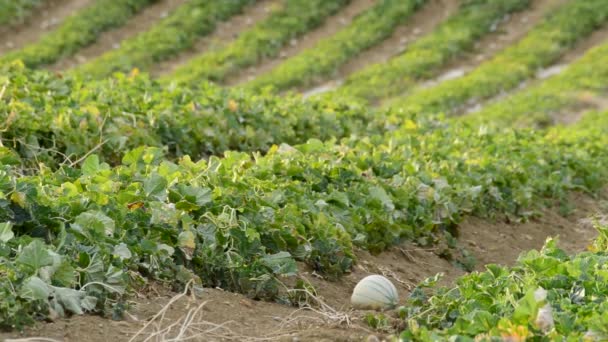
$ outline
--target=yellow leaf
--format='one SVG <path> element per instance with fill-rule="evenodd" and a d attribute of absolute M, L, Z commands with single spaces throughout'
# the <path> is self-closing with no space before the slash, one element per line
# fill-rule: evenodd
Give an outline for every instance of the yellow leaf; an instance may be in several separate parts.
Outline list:
<path fill-rule="evenodd" d="M 20 192 L 13 192 L 11 196 L 11 200 L 15 203 L 19 205 L 20 207 L 25 208 L 26 206 L 26 196 L 24 193 Z"/>
<path fill-rule="evenodd" d="M 412 130 L 413 130 L 417 129 L 417 125 L 414 121 L 407 119 L 404 124 L 405 129 Z"/>
<path fill-rule="evenodd" d="M 228 109 L 232 112 L 236 112 L 238 110 L 238 106 L 239 107 L 237 102 L 231 99 L 228 103 Z"/>
<path fill-rule="evenodd" d="M 133 78 L 139 75 L 140 71 L 138 68 L 133 68 L 130 73 L 130 77 Z"/>

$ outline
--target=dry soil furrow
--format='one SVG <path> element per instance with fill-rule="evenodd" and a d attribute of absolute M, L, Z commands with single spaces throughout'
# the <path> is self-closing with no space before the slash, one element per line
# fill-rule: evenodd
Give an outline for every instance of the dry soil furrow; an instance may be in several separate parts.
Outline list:
<path fill-rule="evenodd" d="M 168 74 L 194 57 L 212 49 L 220 48 L 237 37 L 242 32 L 250 28 L 269 14 L 273 5 L 278 0 L 260 0 L 255 3 L 245 8 L 243 13 L 232 17 L 229 20 L 218 23 L 216 29 L 208 36 L 200 38 L 192 48 L 179 54 L 178 56 L 156 64 L 150 71 L 151 75 L 158 76 Z"/>
<path fill-rule="evenodd" d="M 392 248 L 378 255 L 372 255 L 364 251 L 357 251 L 358 262 L 351 273 L 337 281 L 328 281 L 304 265 L 300 264 L 301 276 L 315 286 L 319 298 L 330 306 L 321 312 L 304 311 L 276 303 L 251 300 L 242 295 L 208 288 L 197 291 L 197 296 L 188 295 L 175 302 L 156 323 L 165 328 L 174 323 L 181 328 L 182 319 L 199 306 L 203 307 L 190 332 L 203 327 L 217 329 L 206 334 L 204 340 L 251 341 L 267 337 L 274 341 L 362 341 L 373 332 L 368 331 L 364 318 L 367 311 L 350 309 L 350 294 L 356 283 L 368 274 L 383 274 L 395 284 L 403 304 L 415 284 L 440 272 L 445 274 L 440 284 L 450 285 L 456 277 L 465 273 L 452 263 L 438 256 L 442 247 L 422 248 L 407 243 Z M 470 251 L 477 261 L 476 270 L 483 271 L 486 264 L 493 263 L 504 265 L 513 265 L 521 252 L 541 248 L 548 236 L 559 237 L 559 246 L 569 253 L 582 252 L 597 234 L 589 218 L 605 212 L 608 205 L 606 201 L 608 193 L 604 190 L 598 200 L 581 193 L 571 194 L 569 203 L 577 206 L 566 216 L 560 215 L 557 210 L 561 203 L 554 203 L 553 209 L 544 209 L 541 217 L 525 223 L 506 223 L 507 219 L 491 221 L 470 217 L 459 225 L 457 238 L 460 245 Z M 0 338 L 13 338 L 25 336 L 41 336 L 67 341 L 126 341 L 162 309 L 176 294 L 157 284 L 153 284 L 146 290 L 138 293 L 123 321 L 116 321 L 92 315 L 83 315 L 48 323 L 39 323 L 33 328 L 27 328 L 24 334 L 14 333 L 0 333 Z M 163 330 L 153 324 L 145 333 L 149 334 Z M 346 314 L 350 320 L 350 327 L 343 320 Z"/>
<path fill-rule="evenodd" d="M 17 49 L 35 41 L 41 36 L 47 32 L 55 28 L 67 17 L 90 4 L 93 0 L 47 0 L 38 8 L 33 11 L 31 16 L 21 24 L 14 26 L 0 27 L 0 55 L 10 50 Z"/>
<path fill-rule="evenodd" d="M 385 62 L 404 51 L 410 43 L 432 31 L 435 27 L 458 9 L 459 0 L 429 0 L 422 8 L 412 15 L 407 22 L 399 26 L 389 38 L 356 56 L 344 65 L 338 69 L 336 78 L 316 87 L 304 89 L 297 89 L 308 95 L 330 90 L 338 86 L 345 77 L 354 72 L 368 65 Z"/>
<path fill-rule="evenodd" d="M 577 43 L 575 47 L 567 52 L 555 63 L 550 67 L 540 70 L 536 75 L 538 79 L 543 79 L 549 77 L 558 73 L 568 65 L 573 62 L 584 54 L 590 49 L 597 45 L 608 42 L 608 25 L 605 26 L 594 32 L 588 37 Z"/>
<path fill-rule="evenodd" d="M 48 68 L 52 70 L 66 70 L 77 66 L 95 58 L 110 50 L 118 48 L 123 40 L 146 31 L 165 17 L 173 10 L 185 2 L 187 0 L 161 0 L 149 6 L 148 6 L 129 20 L 127 24 L 115 29 L 102 33 L 95 43 L 81 50 L 75 55 L 61 60 Z"/>
<path fill-rule="evenodd" d="M 534 78 L 522 81 L 516 88 L 511 91 L 501 93 L 491 99 L 469 105 L 462 113 L 469 114 L 482 110 L 485 106 L 502 100 L 523 89 L 533 87 L 544 80 L 561 72 L 570 64 L 574 62 L 585 54 L 590 49 L 597 45 L 604 43 L 608 43 L 608 25 L 607 25 L 595 31 L 591 35 L 577 43 L 574 48 L 565 53 L 559 60 L 552 65 L 546 68 L 538 70 Z M 552 114 L 555 124 L 563 124 L 568 125 L 576 123 L 586 111 L 593 109 L 602 111 L 608 109 L 608 101 L 603 96 L 599 96 L 595 94 L 581 94 L 580 103 L 575 106 L 553 112 Z"/>
<path fill-rule="evenodd" d="M 450 62 L 440 71 L 438 77 L 421 84 L 423 88 L 437 85 L 443 81 L 463 76 L 480 64 L 488 60 L 501 51 L 520 40 L 536 25 L 543 20 L 544 16 L 557 6 L 569 0 L 533 0 L 530 8 L 524 11 L 517 12 L 504 18 L 497 26 L 495 31 L 481 38 L 475 45 L 475 49 L 466 55 Z"/>
<path fill-rule="evenodd" d="M 299 38 L 293 39 L 288 46 L 285 46 L 279 53 L 277 58 L 268 59 L 255 66 L 247 68 L 239 73 L 227 78 L 224 84 L 228 86 L 233 86 L 251 80 L 260 75 L 271 70 L 288 58 L 295 56 L 304 50 L 312 47 L 321 39 L 331 36 L 350 23 L 354 17 L 361 13 L 375 4 L 375 0 L 353 0 L 352 2 L 336 14 L 326 19 L 324 24 Z"/>

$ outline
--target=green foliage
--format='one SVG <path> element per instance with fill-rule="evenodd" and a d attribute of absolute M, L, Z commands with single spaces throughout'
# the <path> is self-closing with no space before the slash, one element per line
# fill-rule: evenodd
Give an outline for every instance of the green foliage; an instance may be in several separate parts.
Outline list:
<path fill-rule="evenodd" d="M 237 39 L 223 46 L 194 58 L 178 68 L 171 74 L 163 78 L 163 82 L 174 82 L 197 85 L 206 79 L 216 82 L 222 82 L 230 75 L 248 66 L 254 65 L 265 58 L 276 57 L 281 48 L 291 40 L 305 33 L 322 24 L 328 16 L 335 13 L 341 8 L 350 2 L 350 0 L 283 0 L 277 8 L 265 19 L 257 23 L 252 29 L 242 32 Z"/>
<path fill-rule="evenodd" d="M 26 18 L 32 10 L 41 4 L 41 0 L 0 0 L 0 25 L 13 24 Z"/>
<path fill-rule="evenodd" d="M 254 80 L 244 85 L 247 89 L 258 89 L 271 86 L 278 91 L 300 86 L 310 86 L 320 79 L 326 78 L 336 71 L 336 69 L 358 54 L 387 38 L 399 24 L 406 22 L 411 15 L 424 4 L 426 0 L 380 0 L 375 6 L 360 14 L 345 28 L 334 35 L 321 40 L 312 47 L 287 60 L 272 70 L 260 76 Z"/>
<path fill-rule="evenodd" d="M 416 89 L 404 98 L 398 98 L 386 105 L 395 108 L 400 108 L 406 113 L 433 114 L 442 112 L 451 114 L 463 109 L 467 103 L 486 99 L 517 87 L 521 82 L 533 76 L 537 70 L 554 62 L 578 41 L 606 23 L 608 19 L 608 7 L 604 0 L 591 0 L 567 2 L 549 14 L 543 22 L 528 33 L 526 37 L 514 45 L 507 48 L 490 60 L 483 63 L 465 76 L 443 82 L 433 87 Z"/>
<path fill-rule="evenodd" d="M 94 42 L 102 32 L 123 25 L 130 18 L 146 6 L 154 2 L 156 0 L 98 0 L 64 20 L 59 27 L 44 35 L 36 42 L 19 49 L 0 56 L 0 65 L 8 63 L 18 59 L 23 61 L 28 67 L 36 67 L 55 62 L 63 57 L 72 55 L 80 49 Z"/>
<path fill-rule="evenodd" d="M 492 264 L 486 266 L 486 272 L 475 272 L 458 279 L 453 288 L 442 288 L 419 286 L 410 297 L 407 306 L 401 311 L 408 324 L 408 328 L 400 335 L 402 341 L 460 340 L 464 341 L 525 340 L 545 341 L 574 340 L 598 341 L 608 339 L 608 285 L 608 255 L 604 245 L 589 252 L 584 252 L 570 256 L 556 246 L 557 240 L 549 238 L 540 251 L 533 250 L 522 254 L 514 267 L 505 267 Z M 605 228 L 598 228 L 605 240 Z"/>
<path fill-rule="evenodd" d="M 588 97 L 599 96 L 605 91 L 608 80 L 608 44 L 601 44 L 591 49 L 580 58 L 568 66 L 560 73 L 516 92 L 505 98 L 489 104 L 481 110 L 459 118 L 477 124 L 501 126 L 508 125 L 514 127 L 543 127 L 554 124 L 557 112 L 566 113 L 570 111 L 576 111 L 578 106 L 584 103 Z"/>
<path fill-rule="evenodd" d="M 197 38 L 208 34 L 216 28 L 217 22 L 225 20 L 238 13 L 246 6 L 254 2 L 255 0 L 194 0 L 185 3 L 164 19 L 147 31 L 122 41 L 120 48 L 110 51 L 87 63 L 76 68 L 74 72 L 94 78 L 102 78 L 118 71 L 127 72 L 135 68 L 146 70 L 151 66 L 160 61 L 165 60 L 193 46 Z"/>
<path fill-rule="evenodd" d="M 6 85 L 3 98 L 0 102 L 0 141 L 19 153 L 21 160 L 10 151 L 0 152 L 0 161 L 12 164 L 22 162 L 36 168 L 41 161 L 51 168 L 62 162 L 72 164 L 92 150 L 100 156 L 99 162 L 119 163 L 125 150 L 143 145 L 165 147 L 173 158 L 189 154 L 195 160 L 212 154 L 217 155 L 227 150 L 264 151 L 276 143 L 299 144 L 314 136 L 323 140 L 367 131 L 367 123 L 373 114 L 361 106 L 337 99 L 333 101 L 302 101 L 296 96 L 282 97 L 261 94 L 253 96 L 241 91 L 223 89 L 210 85 L 191 90 L 160 85 L 143 76 L 139 77 L 120 75 L 114 78 L 96 82 L 87 82 L 78 77 L 61 77 L 42 72 L 23 69 L 17 62 L 0 70 L 0 85 Z M 96 165 L 97 161 L 88 160 L 85 169 Z"/>
<path fill-rule="evenodd" d="M 465 215 L 491 216 L 498 211 L 515 219 L 525 219 L 542 197 L 563 198 L 567 191 L 600 189 L 608 174 L 607 130 L 608 116 L 603 116 L 593 125 L 553 129 L 545 135 L 532 131 L 480 131 L 474 126 L 455 124 L 436 129 L 436 123 L 413 122 L 407 127 L 382 136 L 352 137 L 338 141 L 309 140 L 306 144 L 273 146 L 265 155 L 230 152 L 195 162 L 188 157 L 167 159 L 160 148 L 140 147 L 125 153 L 119 166 L 110 167 L 92 154 L 77 168 L 63 167 L 54 172 L 44 171 L 24 177 L 18 167 L 3 166 L 0 175 L 0 214 L 3 223 L 2 261 L 6 299 L 0 307 L 0 323 L 14 322 L 17 315 L 51 310 L 77 313 L 81 310 L 110 311 L 126 290 L 137 285 L 139 277 L 170 280 L 179 287 L 191 279 L 204 286 L 217 286 L 259 298 L 273 299 L 280 295 L 277 279 L 297 274 L 296 261 L 301 261 L 330 278 L 337 278 L 353 266 L 355 244 L 376 253 L 404 239 L 430 244 L 445 230 L 459 223 Z M 47 293 L 56 293 L 49 301 L 40 300 Z M 26 296 L 12 294 L 12 288 Z"/>
<path fill-rule="evenodd" d="M 414 86 L 417 81 L 435 76 L 439 67 L 471 50 L 478 39 L 492 31 L 492 27 L 505 16 L 513 12 L 526 9 L 531 4 L 530 0 L 476 0 L 472 1 L 463 1 L 458 11 L 441 24 L 431 33 L 409 44 L 405 52 L 384 63 L 374 64 L 354 73 L 346 78 L 343 85 L 337 90 L 339 94 L 363 99 L 372 102 L 402 93 Z"/>

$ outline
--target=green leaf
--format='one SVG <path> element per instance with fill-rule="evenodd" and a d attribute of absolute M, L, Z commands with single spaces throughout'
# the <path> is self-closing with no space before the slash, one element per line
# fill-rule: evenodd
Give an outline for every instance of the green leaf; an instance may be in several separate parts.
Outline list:
<path fill-rule="evenodd" d="M 80 304 L 83 310 L 91 312 L 94 311 L 97 305 L 98 300 L 96 297 L 90 296 L 85 296 L 82 300 Z"/>
<path fill-rule="evenodd" d="M 385 209 L 390 210 L 394 210 L 395 208 L 394 204 L 392 200 L 388 194 L 383 188 L 378 186 L 374 186 L 369 189 L 369 193 L 372 198 L 379 201 L 383 206 Z"/>
<path fill-rule="evenodd" d="M 148 177 L 143 183 L 144 190 L 147 197 L 152 197 L 160 201 L 164 201 L 166 197 L 166 188 L 168 183 L 166 179 L 158 174 L 154 172 L 149 179 Z"/>
<path fill-rule="evenodd" d="M 57 300 L 65 310 L 79 315 L 83 314 L 82 305 L 82 300 L 84 296 L 84 292 L 68 288 L 57 287 L 53 287 L 55 293 L 55 297 Z"/>
<path fill-rule="evenodd" d="M 68 260 L 63 260 L 59 266 L 56 269 L 51 278 L 54 284 L 58 284 L 65 287 L 70 286 L 74 283 L 75 279 L 75 270 Z"/>
<path fill-rule="evenodd" d="M 263 256 L 262 261 L 264 265 L 272 270 L 274 274 L 281 275 L 287 275 L 291 276 L 297 274 L 297 266 L 294 259 L 292 258 L 290 253 L 284 251 L 275 254 Z"/>
<path fill-rule="evenodd" d="M 82 212 L 75 220 L 75 222 L 72 226 L 73 229 L 90 238 L 93 238 L 101 236 L 111 236 L 114 232 L 115 228 L 115 224 L 113 220 L 102 212 L 98 211 Z M 93 232 L 93 235 L 89 234 Z"/>
<path fill-rule="evenodd" d="M 46 245 L 40 240 L 33 240 L 30 244 L 23 248 L 17 259 L 17 263 L 29 266 L 36 271 L 42 267 L 52 265 L 53 261 L 52 257 L 47 249 Z"/>
<path fill-rule="evenodd" d="M 183 184 L 177 184 L 170 192 L 170 200 L 176 203 L 175 207 L 181 210 L 190 211 L 198 209 L 203 206 L 212 202 L 212 192 L 210 189 L 191 186 Z"/>
<path fill-rule="evenodd" d="M 125 243 L 121 243 L 117 245 L 116 245 L 113 252 L 113 255 L 118 257 L 122 260 L 128 259 L 132 257 L 132 254 L 128 247 Z"/>
<path fill-rule="evenodd" d="M 179 234 L 178 239 L 178 243 L 180 247 L 194 249 L 196 246 L 195 239 L 195 235 L 190 231 L 184 231 Z"/>
<path fill-rule="evenodd" d="M 4 242 L 8 242 L 9 241 L 14 237 L 14 234 L 12 230 L 12 223 L 10 222 L 2 222 L 4 223 L 0 223 L 0 241 Z"/>
<path fill-rule="evenodd" d="M 83 174 L 86 176 L 92 176 L 98 173 L 98 172 L 100 168 L 100 163 L 99 158 L 97 155 L 93 154 L 86 158 L 82 165 L 81 169 Z"/>
<path fill-rule="evenodd" d="M 23 286 L 20 292 L 21 297 L 34 300 L 48 300 L 51 290 L 48 285 L 41 279 L 35 276 L 32 276 L 25 281 Z"/>

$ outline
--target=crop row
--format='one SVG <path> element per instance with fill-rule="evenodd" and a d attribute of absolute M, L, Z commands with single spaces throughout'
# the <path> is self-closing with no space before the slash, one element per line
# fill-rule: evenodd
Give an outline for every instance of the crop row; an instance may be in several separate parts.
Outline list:
<path fill-rule="evenodd" d="M 0 0 L 0 25 L 11 24 L 19 20 L 23 20 L 30 12 L 30 11 L 41 4 L 41 0 Z"/>
<path fill-rule="evenodd" d="M 544 21 L 528 33 L 526 37 L 513 46 L 509 47 L 465 76 L 443 82 L 433 87 L 415 89 L 406 96 L 388 102 L 387 106 L 400 109 L 407 113 L 429 114 L 442 113 L 453 114 L 460 110 L 468 103 L 487 99 L 502 92 L 514 89 L 523 81 L 534 76 L 537 70 L 547 66 L 556 61 L 564 52 L 573 47 L 575 43 L 608 22 L 608 7 L 604 0 L 592 0 L 590 1 L 571 1 L 554 10 Z"/>
<path fill-rule="evenodd" d="M 591 49 L 583 56 L 558 74 L 522 89 L 505 98 L 489 104 L 485 108 L 461 118 L 478 124 L 529 127 L 541 127 L 555 123 L 556 111 L 568 115 L 572 115 L 571 111 L 577 111 L 576 107 L 580 105 L 586 105 L 589 96 L 596 96 L 605 93 L 608 82 L 608 44 L 604 43 Z"/>
<path fill-rule="evenodd" d="M 73 55 L 81 48 L 93 43 L 102 32 L 124 24 L 136 13 L 155 0 L 100 0 L 68 17 L 58 28 L 44 35 L 36 42 L 19 49 L 0 56 L 0 65 L 8 63 L 18 59 L 23 61 L 28 67 L 36 67 L 55 62 L 65 56 Z"/>
<path fill-rule="evenodd" d="M 221 82 L 230 75 L 241 69 L 255 64 L 266 58 L 276 57 L 280 50 L 284 46 L 292 39 L 301 35 L 322 24 L 327 17 L 337 12 L 351 1 L 349 0 L 285 0 L 279 10 L 274 11 L 269 17 L 257 23 L 252 29 L 242 32 L 237 39 L 216 50 L 209 51 L 193 58 L 184 65 L 179 67 L 171 74 L 163 77 L 162 81 L 192 84 L 197 84 L 206 80 Z"/>
<path fill-rule="evenodd" d="M 333 35 L 319 41 L 312 47 L 285 61 L 272 70 L 245 84 L 247 89 L 258 89 L 272 85 L 275 90 L 285 90 L 295 87 L 312 85 L 320 78 L 329 76 L 339 67 L 364 50 L 373 46 L 389 36 L 399 24 L 405 23 L 415 11 L 425 4 L 424 0 L 381 0 L 370 9 L 360 14 L 345 28 Z"/>
<path fill-rule="evenodd" d="M 593 191 L 603 185 L 608 175 L 607 115 L 591 117 L 593 124 L 554 128 L 546 134 L 524 130 L 480 133 L 477 127 L 460 124 L 437 128 L 412 121 L 402 129 L 385 136 L 353 137 L 340 143 L 312 140 L 297 146 L 282 145 L 271 148 L 266 155 L 231 152 L 194 163 L 188 156 L 169 162 L 160 149 L 142 147 L 126 152 L 120 165 L 112 168 L 93 153 L 78 168 L 64 167 L 54 172 L 44 168 L 32 176 L 23 176 L 9 164 L 19 165 L 19 156 L 6 147 L 0 149 L 0 235 L 3 303 L 0 307 L 0 325 L 18 324 L 34 311 L 44 316 L 50 308 L 59 313 L 104 310 L 120 311 L 119 295 L 146 277 L 176 281 L 182 284 L 192 279 L 205 286 L 217 286 L 261 298 L 273 298 L 279 295 L 278 277 L 296 275 L 296 259 L 331 278 L 351 269 L 354 244 L 376 253 L 404 239 L 428 245 L 446 229 L 458 224 L 466 214 L 487 216 L 500 211 L 516 219 L 529 216 L 544 197 L 563 198 L 571 190 Z"/>
<path fill-rule="evenodd" d="M 360 70 L 347 77 L 343 84 L 336 92 L 370 101 L 374 101 L 403 93 L 421 79 L 428 79 L 436 74 L 436 70 L 451 60 L 462 55 L 473 48 L 476 41 L 491 31 L 496 22 L 510 13 L 526 9 L 530 4 L 530 0 L 510 0 L 506 1 L 486 0 L 464 1 L 457 12 L 442 23 L 432 33 L 415 41 L 408 46 L 404 53 L 391 59 L 385 63 L 371 65 Z"/>
<path fill-rule="evenodd" d="M 187 154 L 196 159 L 213 154 L 221 154 L 224 150 L 265 151 L 272 145 L 283 142 L 293 144 L 305 142 L 309 137 L 316 137 L 323 140 L 365 132 L 371 115 L 365 108 L 342 101 L 302 101 L 297 96 L 281 97 L 261 94 L 252 95 L 239 91 L 224 89 L 212 85 L 195 89 L 164 87 L 142 75 L 122 75 L 110 79 L 94 82 L 75 76 L 57 76 L 44 71 L 27 70 L 17 62 L 0 69 L 0 89 L 2 93 L 0 100 L 0 142 L 15 149 L 29 162 L 43 162 L 50 166 L 63 162 L 72 163 L 92 150 L 104 157 L 104 161 L 114 163 L 120 160 L 122 151 L 145 144 L 150 146 L 167 147 L 171 155 L 177 157 Z"/>
<path fill-rule="evenodd" d="M 120 48 L 107 52 L 90 62 L 76 68 L 75 72 L 95 78 L 102 78 L 118 71 L 128 72 L 134 68 L 146 70 L 155 63 L 169 58 L 193 46 L 198 38 L 208 34 L 214 30 L 218 21 L 224 20 L 240 12 L 248 5 L 254 3 L 254 0 L 233 0 L 229 1 L 221 0 L 197 0 L 187 2 L 178 8 L 167 17 L 147 31 L 122 41 Z"/>
<path fill-rule="evenodd" d="M 476 272 L 457 279 L 456 285 L 450 288 L 440 288 L 434 285 L 435 279 L 429 279 L 414 290 L 408 301 L 407 307 L 400 308 L 400 314 L 408 323 L 408 329 L 401 334 L 401 341 L 437 341 L 442 340 L 475 341 L 515 341 L 536 340 L 559 341 L 608 341 L 608 239 L 608 227 L 597 225 L 599 235 L 586 251 L 571 255 L 557 247 L 557 238 L 549 238 L 540 250 L 532 250 L 521 254 L 515 266 L 487 265 L 485 272 Z"/>

